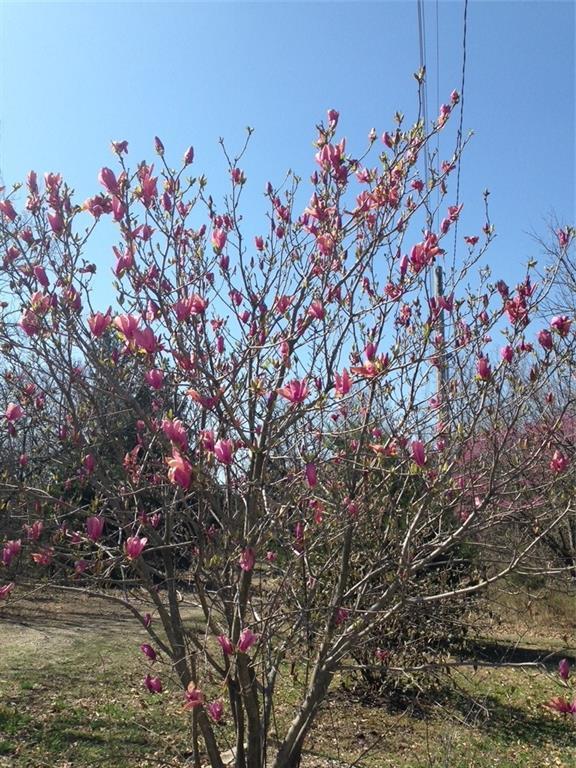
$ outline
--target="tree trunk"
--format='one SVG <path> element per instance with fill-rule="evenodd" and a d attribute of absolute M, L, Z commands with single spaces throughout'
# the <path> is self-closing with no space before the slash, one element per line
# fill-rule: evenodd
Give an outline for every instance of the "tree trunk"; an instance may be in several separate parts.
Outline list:
<path fill-rule="evenodd" d="M 315 718 L 319 708 L 326 696 L 332 677 L 332 671 L 325 668 L 320 668 L 315 671 L 306 697 L 298 713 L 292 722 L 285 738 L 279 749 L 273 764 L 273 768 L 298 768 L 300 761 L 305 738 Z"/>

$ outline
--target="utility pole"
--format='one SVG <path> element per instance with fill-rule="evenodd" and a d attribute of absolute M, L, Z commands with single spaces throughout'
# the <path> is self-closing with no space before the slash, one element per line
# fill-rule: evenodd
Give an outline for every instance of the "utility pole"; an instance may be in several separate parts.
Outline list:
<path fill-rule="evenodd" d="M 441 338 L 442 342 L 442 350 L 436 372 L 436 393 L 439 404 L 440 421 L 446 423 L 446 418 L 448 414 L 447 390 L 448 374 L 448 359 L 445 344 L 445 332 L 444 309 L 440 305 L 440 297 L 444 296 L 443 273 L 443 266 L 437 265 L 434 271 L 434 291 L 438 309 L 437 324 L 437 331 Z"/>

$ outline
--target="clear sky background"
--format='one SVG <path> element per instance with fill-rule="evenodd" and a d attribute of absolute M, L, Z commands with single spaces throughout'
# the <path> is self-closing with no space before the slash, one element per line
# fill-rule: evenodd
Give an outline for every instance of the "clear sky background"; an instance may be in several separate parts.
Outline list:
<path fill-rule="evenodd" d="M 0 2 L 0 168 L 6 186 L 24 178 L 29 169 L 62 172 L 82 200 L 100 190 L 96 176 L 101 165 L 115 166 L 109 147 L 110 139 L 128 139 L 131 165 L 142 159 L 154 160 L 153 137 L 158 134 L 166 145 L 170 164 L 176 165 L 189 143 L 196 149 L 195 173 L 205 173 L 216 196 L 224 190 L 225 165 L 217 140 L 222 135 L 233 152 L 242 145 L 246 125 L 256 128 L 244 166 L 252 189 L 259 195 L 268 179 L 279 183 L 288 167 L 307 178 L 314 167 L 314 127 L 332 106 L 341 112 L 340 129 L 354 155 L 363 149 L 370 127 L 381 133 L 392 126 L 393 113 L 401 109 L 411 122 L 417 113 L 417 87 L 413 75 L 420 63 L 417 0 L 390 2 L 53 3 Z M 476 234 L 483 222 L 482 191 L 490 188 L 491 213 L 498 235 L 488 259 L 498 274 L 513 283 L 522 277 L 527 258 L 540 254 L 529 233 L 544 235 L 550 215 L 564 224 L 575 222 L 575 2 L 510 2 L 469 0 L 464 130 L 476 133 L 463 156 L 460 199 L 465 203 L 461 234 Z M 439 102 L 448 101 L 452 88 L 460 89 L 464 1 L 425 1 L 429 118 L 436 118 Z M 447 135 L 440 153 L 450 157 L 454 134 Z M 264 208 L 263 203 L 246 211 L 256 219 Z M 259 231 L 259 222 L 253 221 L 249 229 Z"/>

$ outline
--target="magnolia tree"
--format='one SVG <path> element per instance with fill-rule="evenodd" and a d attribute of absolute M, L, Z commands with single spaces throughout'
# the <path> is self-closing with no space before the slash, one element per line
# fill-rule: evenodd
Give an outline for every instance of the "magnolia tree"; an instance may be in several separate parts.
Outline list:
<path fill-rule="evenodd" d="M 355 157 L 338 134 L 338 113 L 332 109 L 318 131 L 309 203 L 300 210 L 297 179 L 265 191 L 268 211 L 256 236 L 246 233 L 241 198 L 248 182 L 237 158 L 229 157 L 230 189 L 220 208 L 208 194 L 206 178 L 192 175 L 194 152 L 189 148 L 178 171 L 172 169 L 160 139 L 155 142 L 157 161 L 130 166 L 127 141 L 113 142 L 117 169 L 101 168 L 95 195 L 80 205 L 60 175 L 48 173 L 41 184 L 34 173 L 0 201 L 2 275 L 8 287 L 0 321 L 4 401 L 1 446 L 7 461 L 1 477 L 2 534 L 0 597 L 13 599 L 42 583 L 121 602 L 150 634 L 141 651 L 155 665 L 144 680 L 151 694 L 181 687 L 183 706 L 191 712 L 195 762 L 221 768 L 231 746 L 238 768 L 294 768 L 335 673 L 374 641 L 374 633 L 401 612 L 465 597 L 519 566 L 566 511 L 559 507 L 539 531 L 518 514 L 526 465 L 555 462 L 554 472 L 542 474 L 537 493 L 546 495 L 564 469 L 544 434 L 518 464 L 503 461 L 523 438 L 519 426 L 553 369 L 561 367 L 573 336 L 570 317 L 546 330 L 546 344 L 530 343 L 530 320 L 541 291 L 527 277 L 514 291 L 481 272 L 475 291 L 462 285 L 494 235 L 488 218 L 479 222 L 478 233 L 458 236 L 456 268 L 446 271 L 447 292 L 434 296 L 429 286 L 432 269 L 444 262 L 462 207 L 447 195 L 450 178 L 460 160 L 459 150 L 422 178 L 430 144 L 445 127 L 459 99 L 455 92 L 429 130 L 421 120 L 407 129 L 398 113 L 394 129 L 379 138 L 371 131 L 365 153 Z M 295 694 L 301 698 L 288 719 L 277 717 L 279 685 L 291 667 L 296 670 Z M 94 254 L 93 235 L 113 221 L 119 238 L 110 255 Z M 113 268 L 112 295 L 93 289 L 94 275 Z M 432 577 L 452 558 L 461 558 L 458 580 Z M 497 323 L 507 336 L 502 353 L 494 352 L 491 334 Z M 379 668 L 391 660 L 380 646 L 364 663 Z M 193 617 L 183 609 L 182 592 L 197 608 Z M 514 546 L 502 545 L 510 526 L 515 525 Z M 463 557 L 481 543 L 482 558 Z"/>

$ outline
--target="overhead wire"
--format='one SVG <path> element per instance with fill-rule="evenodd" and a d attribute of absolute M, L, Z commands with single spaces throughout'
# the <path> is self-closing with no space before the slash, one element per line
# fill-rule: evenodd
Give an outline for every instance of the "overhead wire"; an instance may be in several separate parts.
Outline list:
<path fill-rule="evenodd" d="M 464 0 L 463 34 L 462 47 L 462 64 L 460 94 L 460 112 L 459 127 L 457 137 L 457 156 L 456 195 L 456 206 L 459 206 L 460 195 L 461 157 L 463 134 L 463 124 L 465 97 L 467 50 L 467 24 L 468 0 Z M 453 263 L 453 267 L 455 267 L 456 259 L 458 224 L 458 216 L 455 221 L 454 230 Z"/>

